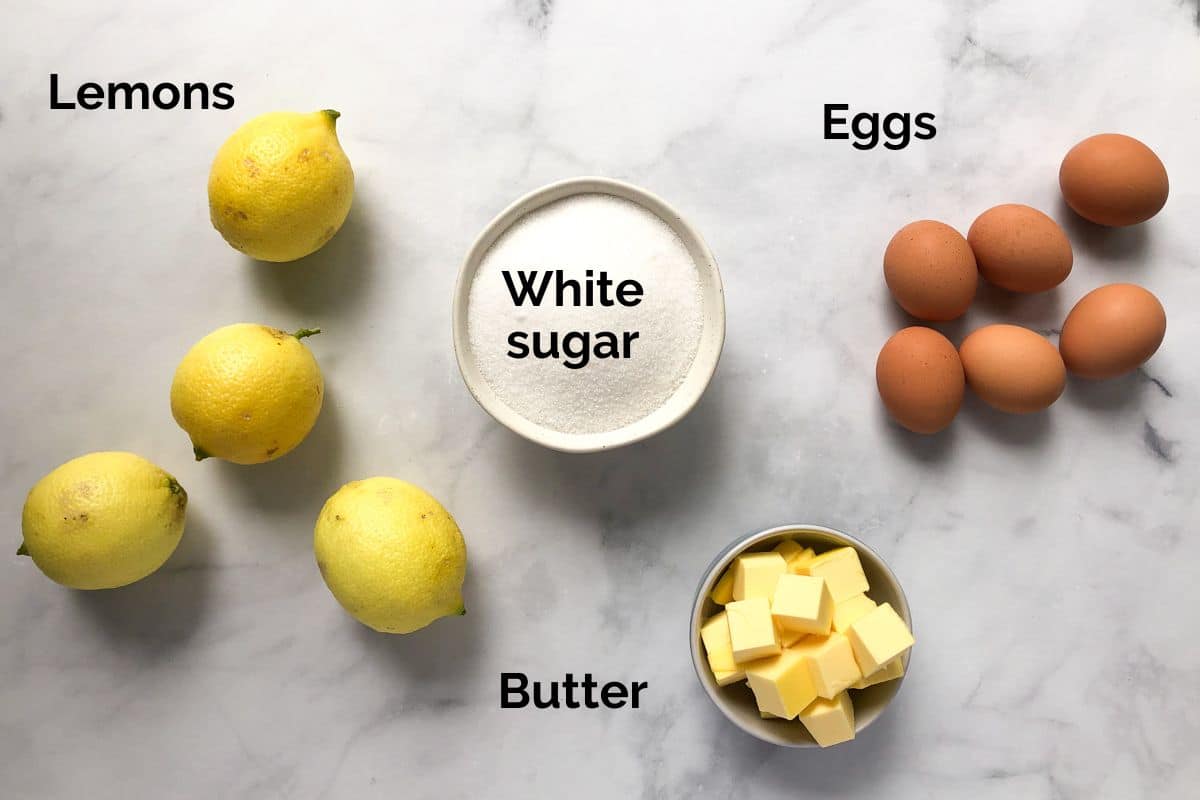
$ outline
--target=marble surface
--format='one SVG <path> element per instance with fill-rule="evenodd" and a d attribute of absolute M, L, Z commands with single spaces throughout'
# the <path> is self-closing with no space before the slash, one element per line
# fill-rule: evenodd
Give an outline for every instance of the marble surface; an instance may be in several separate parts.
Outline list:
<path fill-rule="evenodd" d="M 0 795 L 6 798 L 757 797 L 1187 798 L 1200 782 L 1200 537 L 1200 418 L 1196 416 L 1200 217 L 1200 13 L 1194 0 L 851 3 L 550 2 L 343 4 L 318 12 L 285 2 L 102 4 L 72 1 L 7 12 L 0 93 L 0 368 L 0 518 L 15 551 L 23 496 L 36 479 L 65 459 L 94 449 L 132 449 L 173 470 L 192 496 L 185 542 L 159 574 L 123 590 L 81 594 L 52 585 L 23 557 L 0 558 Z M 510 435 L 476 406 L 460 381 L 451 351 L 449 309 L 457 267 L 474 234 L 506 203 L 540 184 L 585 173 L 628 179 L 667 197 L 704 233 L 723 270 L 729 333 L 719 373 L 700 406 L 678 427 L 635 447 L 596 456 L 556 455 Z M 1018 301 L 988 290 L 951 336 L 990 320 L 1013 320 L 1050 332 L 1089 287 L 1121 279 L 1143 283 L 1163 297 L 1171 324 L 1163 349 L 1139 375 L 1099 385 L 1073 382 L 1053 410 L 1031 418 L 1005 418 L 970 399 L 950 432 L 927 440 L 902 433 L 882 416 L 872 380 L 877 348 L 903 322 L 880 277 L 881 251 L 895 228 L 917 217 L 941 218 L 965 230 L 978 211 L 1007 200 L 1032 203 L 1063 221 L 1076 247 L 1076 270 L 1058 291 Z M 714 553 L 738 534 L 788 521 L 822 522 L 861 535 L 889 559 L 909 593 L 918 641 L 909 678 L 890 713 L 858 741 L 828 752 L 778 750 L 745 736 L 718 716 L 693 677 L 685 632 L 695 583 Z M 344 481 L 376 474 L 406 477 L 438 495 L 458 518 L 469 542 L 468 614 L 404 638 L 376 635 L 347 618 L 325 590 L 311 556 L 311 526 L 323 499 Z M 340 108 L 339 134 L 358 174 L 357 201 L 346 227 L 321 253 L 290 267 L 255 265 L 231 251 L 209 227 L 204 187 L 211 154 L 238 122 L 266 110 Z M 256 468 L 194 462 L 169 413 L 167 387 L 176 361 L 206 331 L 234 320 L 326 328 L 311 344 L 328 377 L 328 404 L 310 440 L 284 460 Z M 1057 162 L 1076 139 L 1101 130 L 1124 130 L 1153 144 L 1174 180 L 1167 209 L 1142 228 L 1104 233 L 1072 218 L 1057 198 Z M 48 73 L 71 85 L 90 80 L 231 80 L 238 105 L 230 112 L 49 111 Z M 548 681 L 568 671 L 650 684 L 645 707 L 635 711 L 501 711 L 498 673 L 517 670 Z M 821 138 L 822 103 L 937 114 L 938 137 L 900 152 L 861 152 Z"/>

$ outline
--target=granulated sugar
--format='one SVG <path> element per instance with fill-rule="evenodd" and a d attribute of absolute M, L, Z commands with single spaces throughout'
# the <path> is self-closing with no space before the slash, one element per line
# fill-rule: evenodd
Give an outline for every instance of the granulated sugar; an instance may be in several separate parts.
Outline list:
<path fill-rule="evenodd" d="M 561 432 L 577 434 L 613 431 L 642 419 L 660 407 L 682 383 L 696 357 L 704 321 L 698 270 L 681 239 L 662 219 L 636 203 L 599 192 L 560 199 L 522 217 L 498 239 L 480 261 L 469 296 L 468 335 L 478 368 L 496 395 L 514 411 L 539 425 Z"/>

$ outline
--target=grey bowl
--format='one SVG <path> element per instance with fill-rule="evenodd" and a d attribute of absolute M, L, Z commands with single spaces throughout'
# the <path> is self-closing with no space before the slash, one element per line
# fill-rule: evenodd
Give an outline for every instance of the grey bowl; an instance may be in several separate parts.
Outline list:
<path fill-rule="evenodd" d="M 723 687 L 718 685 L 709 668 L 700 635 L 701 623 L 721 608 L 709 598 L 711 590 L 734 558 L 745 552 L 769 550 L 786 538 L 820 551 L 842 546 L 851 546 L 856 549 L 870 585 L 869 597 L 880 603 L 888 602 L 912 630 L 912 618 L 902 587 L 894 574 L 881 557 L 864 543 L 840 531 L 817 525 L 786 525 L 754 533 L 736 540 L 716 556 L 701 579 L 693 607 L 690 630 L 692 658 L 696 674 L 707 695 L 721 712 L 739 728 L 762 741 L 788 747 L 818 747 L 801 723 L 795 720 L 762 719 L 751 692 L 743 682 Z M 877 720 L 898 692 L 903 681 L 903 677 L 854 692 L 856 733 L 860 733 Z M 906 677 L 911 651 L 904 656 Z"/>

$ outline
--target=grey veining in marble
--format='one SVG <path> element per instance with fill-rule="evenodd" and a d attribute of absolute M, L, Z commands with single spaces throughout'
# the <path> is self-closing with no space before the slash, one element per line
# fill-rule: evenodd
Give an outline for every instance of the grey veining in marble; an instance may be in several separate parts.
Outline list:
<path fill-rule="evenodd" d="M 1200 10 L 1194 0 L 851 3 L 533 0 L 332 4 L 322 11 L 287 2 L 98 4 L 77 1 L 6 7 L 0 62 L 0 368 L 0 520 L 15 551 L 24 492 L 55 464 L 92 449 L 133 449 L 175 472 L 192 497 L 184 543 L 160 573 L 124 590 L 79 594 L 48 583 L 25 558 L 0 558 L 0 797 L 13 798 L 731 797 L 1189 799 L 1200 784 L 1200 535 L 1200 360 L 1200 114 Z M 699 407 L 675 429 L 632 448 L 594 456 L 556 455 L 510 435 L 476 406 L 460 381 L 451 350 L 449 308 L 457 267 L 475 233 L 506 203 L 541 184 L 583 173 L 628 179 L 668 198 L 704 233 L 721 266 L 728 299 L 728 341 L 717 377 Z M 916 439 L 885 421 L 874 389 L 873 360 L 886 337 L 904 323 L 881 282 L 880 257 L 891 232 L 914 218 L 937 217 L 965 230 L 977 213 L 999 202 L 1029 202 L 1063 222 L 1076 248 L 1076 270 L 1059 290 L 1020 300 L 986 289 L 951 338 L 987 321 L 1014 320 L 1054 336 L 1072 302 L 1096 284 L 1142 282 L 1165 301 L 1170 324 L 1164 348 L 1138 375 L 1097 385 L 1074 381 L 1048 414 L 1007 418 L 970 399 L 949 433 Z M 824 753 L 778 750 L 741 735 L 709 705 L 692 675 L 685 632 L 695 583 L 714 553 L 739 533 L 789 521 L 822 522 L 861 535 L 884 554 L 906 585 L 918 639 L 910 674 L 893 710 L 857 742 Z M 322 501 L 344 481 L 376 474 L 403 476 L 437 494 L 458 518 L 469 542 L 468 614 L 404 638 L 376 635 L 346 617 L 323 586 L 311 556 L 311 526 Z M 251 264 L 210 230 L 204 186 L 212 153 L 238 123 L 264 110 L 339 108 L 339 133 L 358 175 L 356 203 L 345 229 L 320 253 L 292 266 Z M 254 468 L 191 460 L 189 443 L 170 418 L 167 391 L 175 362 L 204 332 L 235 320 L 326 329 L 311 345 L 327 374 L 328 404 L 309 441 L 284 460 Z M 1150 142 L 1171 172 L 1172 198 L 1159 217 L 1134 230 L 1100 231 L 1070 216 L 1057 195 L 1057 163 L 1075 140 L 1110 129 Z M 71 85 L 90 80 L 230 80 L 238 103 L 231 112 L 49 111 L 48 73 Z M 501 711 L 498 674 L 508 669 L 551 680 L 569 671 L 651 684 L 638 711 Z M 823 102 L 871 111 L 935 112 L 939 134 L 899 152 L 860 152 L 820 137 Z"/>

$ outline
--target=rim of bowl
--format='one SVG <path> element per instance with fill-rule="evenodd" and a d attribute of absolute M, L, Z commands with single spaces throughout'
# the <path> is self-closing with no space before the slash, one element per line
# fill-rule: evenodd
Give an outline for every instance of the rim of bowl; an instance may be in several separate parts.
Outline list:
<path fill-rule="evenodd" d="M 493 218 L 473 242 L 460 268 L 453 299 L 452 320 L 455 355 L 463 381 L 478 404 L 498 422 L 524 438 L 555 450 L 572 453 L 596 452 L 635 443 L 668 429 L 690 413 L 704 394 L 716 370 L 724 344 L 726 323 L 723 286 L 715 258 L 700 234 L 665 200 L 638 186 L 618 180 L 594 176 L 582 176 L 550 183 L 523 195 Z M 497 396 L 478 369 L 470 345 L 467 316 L 470 293 L 480 261 L 503 233 L 527 214 L 553 202 L 578 194 L 607 194 L 636 203 L 658 217 L 678 235 L 691 256 L 700 275 L 704 321 L 697 352 L 683 381 L 659 408 L 644 417 L 616 430 L 576 435 L 554 430 L 521 416 Z"/>
<path fill-rule="evenodd" d="M 736 556 L 762 542 L 786 534 L 816 533 L 831 537 L 868 554 L 878 565 L 895 590 L 896 598 L 895 610 L 912 631 L 913 626 L 910 608 L 902 584 L 885 560 L 878 552 L 861 540 L 840 530 L 817 524 L 787 524 L 769 528 L 737 538 L 719 552 L 706 569 L 699 583 L 691 615 L 689 643 L 694 671 L 699 682 L 712 703 L 728 721 L 744 732 L 762 741 L 779 746 L 798 748 L 820 748 L 811 737 L 800 740 L 789 740 L 770 735 L 772 720 L 758 720 L 762 725 L 747 725 L 727 709 L 729 701 L 723 692 L 730 687 L 719 687 L 712 677 L 700 638 L 700 631 L 705 605 L 712 587 Z M 891 686 L 891 693 L 875 715 L 861 724 L 856 720 L 856 736 L 876 722 L 893 702 L 909 672 L 908 667 L 912 652 L 911 648 L 904 656 L 905 673 L 899 678 L 888 682 Z"/>

